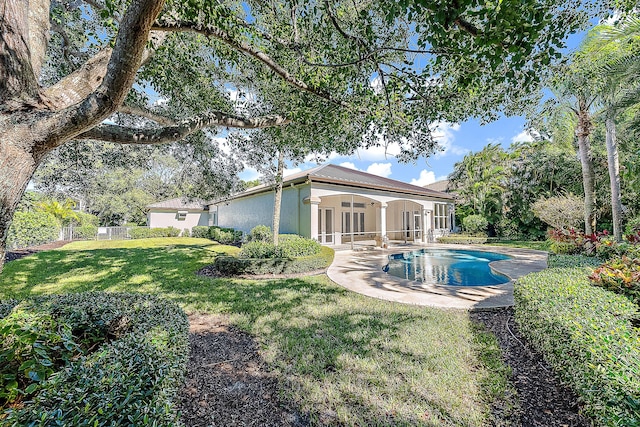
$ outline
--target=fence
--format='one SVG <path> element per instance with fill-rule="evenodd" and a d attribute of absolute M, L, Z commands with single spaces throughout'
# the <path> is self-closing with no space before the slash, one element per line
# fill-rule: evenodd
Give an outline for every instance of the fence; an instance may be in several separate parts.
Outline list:
<path fill-rule="evenodd" d="M 92 237 L 87 235 L 85 230 L 81 233 L 77 227 L 64 227 L 61 231 L 59 240 L 124 240 L 131 239 L 130 232 L 132 229 L 139 228 L 149 228 L 147 227 L 115 227 L 98 227 L 96 234 Z"/>

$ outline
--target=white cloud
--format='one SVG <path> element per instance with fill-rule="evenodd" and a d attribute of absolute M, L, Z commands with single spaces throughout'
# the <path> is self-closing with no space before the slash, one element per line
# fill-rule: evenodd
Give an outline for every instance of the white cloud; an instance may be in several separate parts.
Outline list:
<path fill-rule="evenodd" d="M 254 168 L 249 167 L 245 167 L 241 173 L 239 175 L 240 179 L 247 181 L 249 181 L 261 178 L 262 175 Z"/>
<path fill-rule="evenodd" d="M 388 177 L 392 174 L 391 167 L 392 167 L 391 163 L 374 163 L 369 165 L 366 171 L 371 174 L 380 176 L 384 177 Z"/>
<path fill-rule="evenodd" d="M 410 184 L 418 186 L 423 186 L 439 181 L 446 179 L 448 177 L 444 176 L 436 177 L 433 171 L 422 170 L 418 179 L 412 179 Z"/>
<path fill-rule="evenodd" d="M 452 124 L 444 122 L 441 122 L 434 125 L 432 132 L 433 138 L 438 142 L 442 149 L 442 151 L 436 153 L 434 157 L 438 158 L 443 157 L 451 154 L 456 156 L 465 155 L 471 151 L 468 149 L 454 144 L 455 137 L 454 133 L 460 129 L 460 125 L 456 123 Z"/>
<path fill-rule="evenodd" d="M 338 165 L 344 167 L 351 169 L 358 170 L 359 170 L 355 165 L 353 162 L 343 162 Z"/>
<path fill-rule="evenodd" d="M 290 169 L 286 168 L 284 169 L 283 174 L 285 177 L 287 176 L 301 172 L 303 170 L 299 167 L 297 167 Z"/>
<path fill-rule="evenodd" d="M 511 140 L 512 143 L 521 142 L 531 142 L 534 140 L 529 131 L 525 130 L 514 136 Z"/>

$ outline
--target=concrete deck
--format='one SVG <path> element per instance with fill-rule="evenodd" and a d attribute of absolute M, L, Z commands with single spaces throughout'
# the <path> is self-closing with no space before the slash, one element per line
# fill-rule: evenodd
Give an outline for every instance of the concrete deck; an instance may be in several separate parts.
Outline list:
<path fill-rule="evenodd" d="M 543 270 L 547 267 L 547 253 L 541 251 L 481 245 L 447 245 L 435 244 L 421 245 L 403 244 L 394 245 L 387 249 L 363 247 L 358 250 L 336 250 L 334 261 L 327 271 L 329 278 L 345 288 L 364 295 L 385 300 L 417 305 L 469 310 L 513 306 L 513 284 L 514 280 L 527 274 Z M 388 263 L 388 255 L 416 250 L 424 247 L 456 249 L 466 249 L 495 252 L 510 255 L 511 259 L 491 262 L 490 267 L 495 271 L 507 276 L 512 280 L 505 284 L 489 286 L 450 286 L 434 284 L 427 284 L 417 281 L 406 280 L 389 275 L 382 271 L 382 267 Z"/>

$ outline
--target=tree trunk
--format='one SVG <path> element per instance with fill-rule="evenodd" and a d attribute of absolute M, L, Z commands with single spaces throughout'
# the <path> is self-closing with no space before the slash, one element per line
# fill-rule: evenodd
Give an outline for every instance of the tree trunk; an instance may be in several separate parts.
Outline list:
<path fill-rule="evenodd" d="M 606 128 L 606 142 L 611 193 L 611 203 L 613 222 L 613 234 L 616 241 L 622 241 L 622 210 L 620 184 L 619 167 L 619 160 L 616 137 L 616 128 L 613 111 L 609 108 L 605 122 Z"/>
<path fill-rule="evenodd" d="M 33 142 L 17 137 L 17 132 L 5 131 L 4 127 L 0 125 L 0 132 L 4 133 L 0 139 L 0 152 L 4 154 L 0 166 L 0 202 L 0 273 L 4 265 L 8 233 L 14 213 L 31 178 L 42 158 L 42 154 L 34 156 L 32 149 Z"/>
<path fill-rule="evenodd" d="M 582 170 L 584 197 L 585 234 L 589 235 L 594 233 L 596 229 L 596 224 L 595 205 L 596 201 L 595 190 L 595 175 L 593 165 L 592 154 L 589 139 L 592 127 L 589 113 L 587 103 L 585 99 L 579 99 L 578 122 L 576 133 L 578 141 L 579 151 Z"/>
<path fill-rule="evenodd" d="M 275 192 L 274 199 L 273 225 L 272 229 L 273 235 L 273 242 L 276 247 L 280 243 L 278 242 L 280 220 L 283 185 L 284 159 L 284 153 L 280 150 L 278 157 Z"/>

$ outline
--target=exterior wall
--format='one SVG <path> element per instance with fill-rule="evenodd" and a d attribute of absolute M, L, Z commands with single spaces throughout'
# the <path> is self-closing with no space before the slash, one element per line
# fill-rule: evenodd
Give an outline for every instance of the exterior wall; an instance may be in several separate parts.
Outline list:
<path fill-rule="evenodd" d="M 163 228 L 171 226 L 181 230 L 187 228 L 191 230 L 192 227 L 200 225 L 208 226 L 209 218 L 209 211 L 188 211 L 185 220 L 178 220 L 178 210 L 150 210 L 147 215 L 147 222 L 150 228 Z"/>
<path fill-rule="evenodd" d="M 217 205 L 218 219 L 218 225 L 222 227 L 228 227 L 248 233 L 255 225 L 273 225 L 274 191 L 269 191 L 236 199 Z M 310 210 L 308 206 L 303 206 L 302 200 L 309 195 L 309 185 L 301 185 L 293 187 L 289 186 L 283 188 L 280 225 L 279 233 L 284 234 L 293 234 L 310 235 Z M 300 218 L 303 211 L 307 214 L 304 219 Z M 217 209 L 214 205 L 210 209 Z"/>

